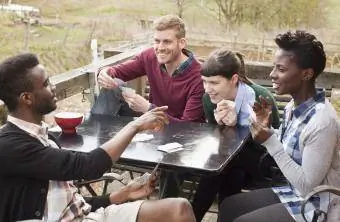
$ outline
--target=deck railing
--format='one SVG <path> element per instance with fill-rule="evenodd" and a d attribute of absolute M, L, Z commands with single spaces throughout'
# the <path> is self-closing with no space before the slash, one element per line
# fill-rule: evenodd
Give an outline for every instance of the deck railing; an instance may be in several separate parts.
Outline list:
<path fill-rule="evenodd" d="M 141 45 L 134 48 L 131 48 L 123 52 L 111 49 L 104 52 L 106 56 L 114 54 L 114 56 L 109 57 L 98 62 L 98 64 L 91 64 L 51 77 L 51 82 L 55 84 L 58 100 L 62 100 L 79 93 L 84 93 L 85 91 L 90 95 L 89 98 L 92 103 L 95 96 L 95 87 L 96 83 L 95 78 L 96 73 L 99 67 L 119 64 L 131 58 L 146 48 L 151 46 L 148 44 L 146 45 Z M 319 76 L 316 83 L 318 87 L 322 87 L 327 89 L 331 89 L 332 93 L 332 97 L 337 97 L 333 99 L 340 99 L 340 94 L 338 89 L 340 89 L 340 70 L 333 69 L 331 70 L 326 69 L 324 73 Z M 256 82 L 263 85 L 270 83 L 269 74 L 272 68 L 272 64 L 263 62 L 246 62 L 246 65 L 248 76 Z M 130 83 L 129 83 L 131 87 L 135 88 L 138 93 L 143 94 L 145 85 L 145 78 L 141 78 Z M 3 103 L 0 100 L 0 126 L 5 120 L 5 111 Z"/>

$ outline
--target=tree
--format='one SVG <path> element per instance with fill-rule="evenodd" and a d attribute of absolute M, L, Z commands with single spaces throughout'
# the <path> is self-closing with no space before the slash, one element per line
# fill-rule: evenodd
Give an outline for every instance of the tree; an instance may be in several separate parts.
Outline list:
<path fill-rule="evenodd" d="M 177 13 L 180 18 L 183 18 L 184 5 L 184 1 L 186 0 L 176 0 L 176 4 L 178 13 Z"/>
<path fill-rule="evenodd" d="M 242 22 L 243 4 L 246 0 L 214 0 L 218 8 L 218 16 L 220 23 L 224 25 L 228 31 L 229 30 L 234 26 L 234 25 L 239 24 Z"/>
<path fill-rule="evenodd" d="M 197 1 L 195 0 L 175 0 L 177 9 L 177 15 L 181 18 L 183 18 L 184 11 L 185 9 L 189 4 L 190 3 Z"/>
<path fill-rule="evenodd" d="M 213 0 L 217 7 L 216 13 L 221 24 L 225 26 L 229 30 L 238 25 L 246 23 L 248 24 L 255 25 L 259 28 L 266 30 L 274 28 L 293 28 L 302 27 L 309 28 L 322 26 L 325 19 L 325 9 L 323 0 L 279 0 L 281 1 L 273 0 Z"/>

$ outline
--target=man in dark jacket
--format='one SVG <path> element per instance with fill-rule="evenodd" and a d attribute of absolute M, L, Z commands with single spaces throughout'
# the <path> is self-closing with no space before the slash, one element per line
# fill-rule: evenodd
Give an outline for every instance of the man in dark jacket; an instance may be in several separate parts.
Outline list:
<path fill-rule="evenodd" d="M 88 153 L 76 152 L 60 149 L 55 139 L 48 135 L 46 126 L 42 121 L 44 115 L 56 109 L 56 100 L 55 86 L 50 83 L 44 68 L 34 54 L 23 54 L 9 58 L 0 64 L 0 99 L 4 101 L 9 111 L 8 122 L 0 130 L 0 221 L 16 221 L 33 219 L 47 221 L 165 221 L 195 221 L 190 204 L 186 200 L 178 198 L 152 201 L 134 201 L 150 194 L 153 190 L 155 178 L 150 178 L 146 185 L 133 182 L 120 190 L 116 191 L 105 197 L 95 198 L 84 198 L 79 194 L 71 181 L 77 179 L 92 179 L 100 177 L 105 171 L 110 169 L 113 161 L 117 161 L 120 156 L 136 133 L 145 130 L 160 130 L 168 121 L 165 112 L 168 107 L 158 107 L 146 113 L 128 124 L 110 140 Z"/>

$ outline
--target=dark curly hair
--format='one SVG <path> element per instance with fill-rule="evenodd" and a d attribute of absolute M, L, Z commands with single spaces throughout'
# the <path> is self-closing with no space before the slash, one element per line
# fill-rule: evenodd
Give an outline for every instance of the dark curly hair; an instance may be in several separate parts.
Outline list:
<path fill-rule="evenodd" d="M 250 85 L 253 83 L 247 78 L 246 74 L 245 63 L 243 57 L 243 55 L 237 52 L 233 52 L 227 49 L 222 48 L 212 51 L 202 66 L 201 73 L 204 77 L 208 77 L 220 75 L 230 80 L 234 74 L 238 74 L 240 80 L 245 83 Z"/>
<path fill-rule="evenodd" d="M 4 101 L 9 111 L 14 111 L 17 107 L 18 102 L 18 98 L 22 92 L 31 92 L 33 89 L 33 85 L 28 75 L 30 73 L 31 69 L 38 65 L 39 61 L 36 55 L 30 53 L 22 54 L 8 58 L 0 64 L 0 99 Z"/>
<path fill-rule="evenodd" d="M 294 32 L 289 31 L 285 33 L 277 35 L 275 41 L 279 48 L 284 50 L 293 52 L 296 58 L 296 62 L 299 68 L 303 69 L 312 68 L 314 72 L 314 76 L 313 80 L 318 77 L 320 73 L 322 73 L 325 67 L 326 63 L 326 55 L 324 51 L 323 44 L 317 40 L 315 36 L 305 31 L 298 30 Z"/>

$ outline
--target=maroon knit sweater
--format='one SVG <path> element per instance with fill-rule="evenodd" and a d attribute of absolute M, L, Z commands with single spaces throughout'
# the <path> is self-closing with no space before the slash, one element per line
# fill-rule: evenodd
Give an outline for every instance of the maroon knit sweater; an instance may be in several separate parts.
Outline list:
<path fill-rule="evenodd" d="M 169 74 L 162 71 L 158 62 L 153 48 L 149 48 L 138 55 L 133 59 L 120 64 L 109 69 L 109 74 L 125 81 L 131 80 L 141 76 L 146 75 L 150 85 L 150 102 L 156 106 L 162 106 L 167 105 L 168 109 L 167 113 L 171 121 L 196 121 L 203 122 L 205 121 L 202 103 L 202 97 L 204 93 L 203 83 L 201 77 L 200 71 L 201 67 L 200 63 L 195 59 L 193 59 L 192 64 L 184 70 L 181 74 L 174 76 L 170 76 Z"/>

